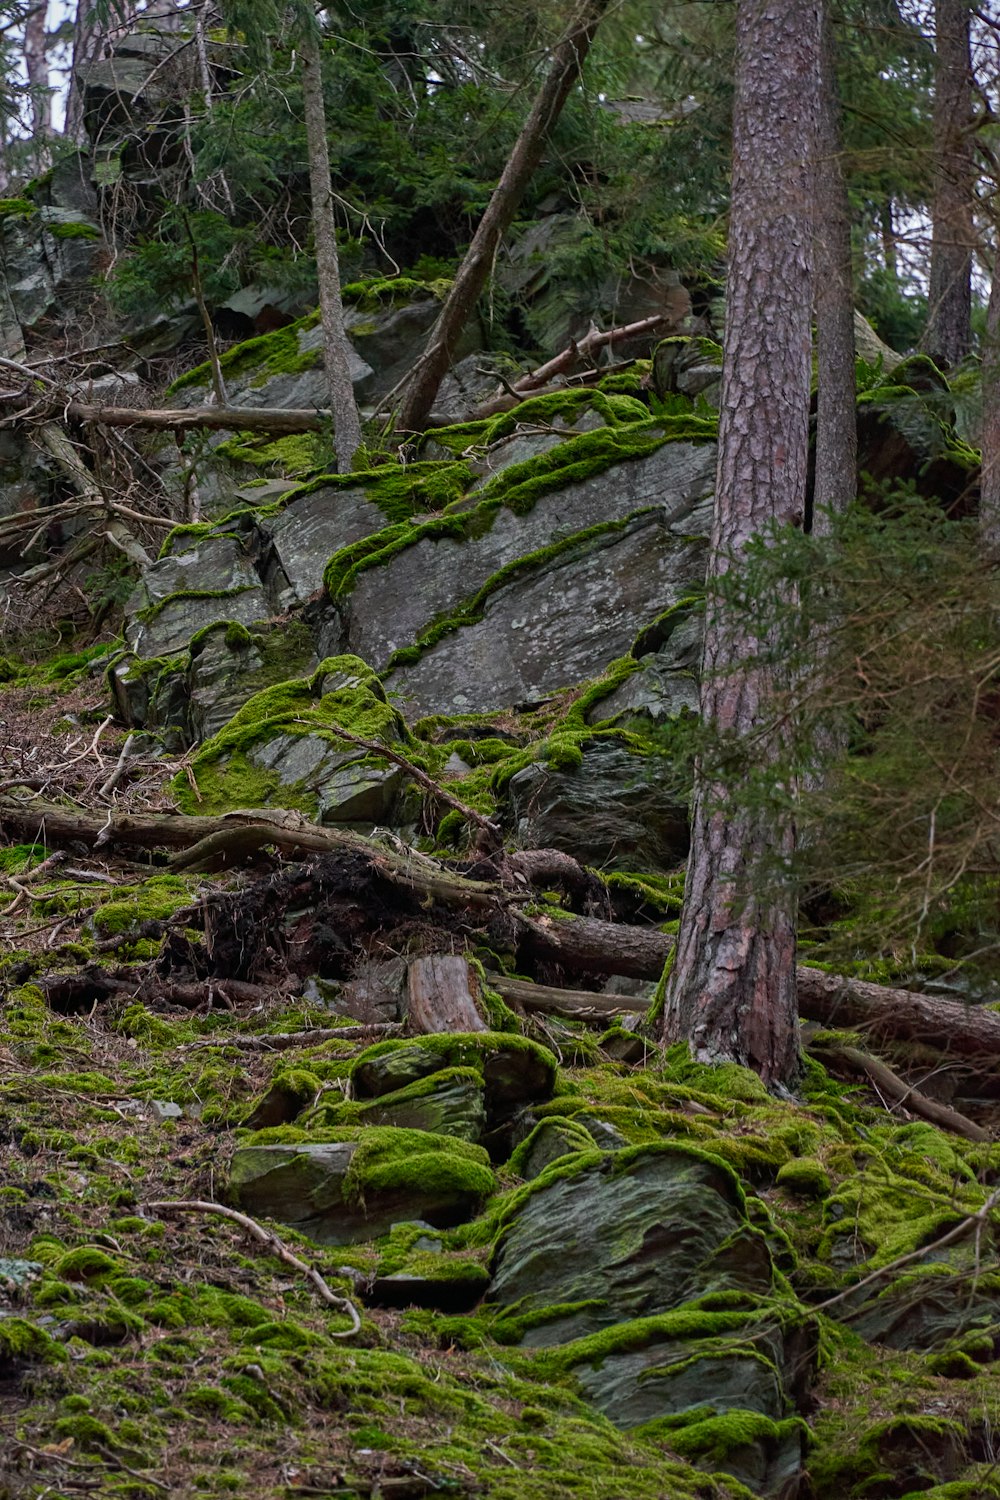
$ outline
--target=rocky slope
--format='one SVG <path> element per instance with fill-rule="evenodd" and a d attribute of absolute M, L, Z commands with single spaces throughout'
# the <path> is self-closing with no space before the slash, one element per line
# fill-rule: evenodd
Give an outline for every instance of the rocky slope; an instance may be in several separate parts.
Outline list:
<path fill-rule="evenodd" d="M 711 520 L 718 346 L 687 336 L 666 339 L 647 357 L 484 418 L 474 412 L 495 381 L 471 345 L 442 394 L 438 424 L 404 457 L 372 452 L 367 469 L 337 478 L 321 435 L 144 440 L 140 458 L 165 499 L 147 529 L 160 554 L 128 582 L 120 619 L 73 652 L 13 655 L 1 673 L 3 942 L 0 1018 L 0 1497 L 259 1495 L 593 1497 L 977 1497 L 999 1494 L 994 1429 L 1000 1330 L 992 1197 L 1000 1169 L 992 1081 L 967 1068 L 954 1085 L 982 1140 L 948 1134 L 825 1072 L 817 1036 L 797 1099 L 776 1101 L 740 1069 L 706 1070 L 651 1043 L 659 969 L 680 904 L 704 553 Z M 100 250 L 99 202 L 89 176 L 67 170 L 2 210 L 7 354 L 80 312 Z M 926 361 L 883 361 L 872 348 L 862 408 L 863 468 L 959 500 L 976 461 L 951 428 Z M 358 398 L 373 406 L 413 359 L 436 312 L 434 286 L 370 281 L 349 290 Z M 316 318 L 308 314 L 223 354 L 229 400 L 251 408 L 325 405 Z M 129 357 L 72 392 L 121 401 L 193 335 L 189 308 L 134 337 Z M 0 524 L 60 503 L 63 493 L 49 457 L 2 436 Z M 2 559 L 15 572 L 86 532 L 78 516 L 56 538 L 43 529 Z M 206 400 L 208 369 L 194 365 L 151 396 L 178 406 Z M 120 79 L 91 80 L 92 109 L 112 109 Z M 643 937 L 659 942 L 654 972 L 634 957 Z M 144 87 L 152 75 L 142 49 L 124 58 Z M 910 1080 L 924 1086 L 927 1055 L 909 1055 Z M 68 580 L 84 597 L 96 587 L 83 566 Z"/>

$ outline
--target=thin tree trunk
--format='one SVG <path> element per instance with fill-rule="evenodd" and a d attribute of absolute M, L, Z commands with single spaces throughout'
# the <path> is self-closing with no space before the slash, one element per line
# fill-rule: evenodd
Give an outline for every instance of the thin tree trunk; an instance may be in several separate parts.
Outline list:
<path fill-rule="evenodd" d="M 739 0 L 729 266 L 716 504 L 708 570 L 709 603 L 702 663 L 701 712 L 705 723 L 721 736 L 745 737 L 765 713 L 771 684 L 767 670 L 754 660 L 762 644 L 745 618 L 738 618 L 719 596 L 718 580 L 735 565 L 745 544 L 772 520 L 800 525 L 806 496 L 810 375 L 812 177 L 819 89 L 820 16 L 818 0 Z M 796 1078 L 799 1054 L 795 986 L 796 900 L 782 872 L 794 849 L 794 829 L 788 816 L 740 805 L 732 785 L 710 783 L 697 775 L 685 900 L 665 1011 L 665 1038 L 687 1039 L 695 1057 L 708 1062 L 733 1061 L 753 1067 L 769 1085 L 788 1085 Z M 761 741 L 757 757 L 775 757 L 775 737 Z"/>
<path fill-rule="evenodd" d="M 50 81 L 46 34 L 47 0 L 41 0 L 27 14 L 24 26 L 24 59 L 30 95 L 32 123 L 32 142 L 35 167 L 40 171 L 48 164 L 52 127 L 52 98 L 49 85 Z"/>
<path fill-rule="evenodd" d="M 64 134 L 74 145 L 82 147 L 87 144 L 83 113 L 83 92 L 79 75 L 88 64 L 99 59 L 103 53 L 104 33 L 95 0 L 78 0 L 73 36 L 72 58 L 67 90 Z"/>
<path fill-rule="evenodd" d="M 885 200 L 879 216 L 880 232 L 885 270 L 894 286 L 898 280 L 898 262 L 894 216 L 892 199 L 890 197 Z"/>
<path fill-rule="evenodd" d="M 980 511 L 980 530 L 985 549 L 995 557 L 1000 557 L 1000 240 L 998 243 L 982 350 L 982 455 Z"/>
<path fill-rule="evenodd" d="M 816 173 L 816 316 L 818 384 L 813 530 L 823 534 L 829 527 L 829 513 L 843 513 L 857 496 L 857 443 L 854 302 L 850 228 L 851 218 L 843 161 L 843 129 L 835 66 L 834 40 L 829 0 L 823 3 L 821 67 Z"/>
<path fill-rule="evenodd" d="M 302 80 L 317 270 L 324 343 L 324 359 L 333 417 L 338 472 L 349 473 L 362 439 L 360 419 L 353 389 L 341 291 L 325 108 L 322 84 L 320 38 L 317 30 L 306 20 L 301 39 Z"/>
<path fill-rule="evenodd" d="M 962 0 L 935 0 L 935 95 L 933 129 L 937 145 L 932 213 L 932 234 L 928 321 L 920 347 L 945 369 L 957 365 L 971 349 L 971 270 L 974 241 L 973 204 L 975 175 L 972 138 L 972 72 L 970 50 L 970 7 Z"/>
<path fill-rule="evenodd" d="M 407 433 L 422 431 L 460 336 L 490 276 L 501 240 L 512 222 L 545 149 L 550 134 L 580 73 L 594 36 L 611 0 L 585 0 L 554 53 L 549 71 L 516 142 L 430 336 L 428 348 L 417 363 L 404 389 L 396 421 L 397 431 Z"/>

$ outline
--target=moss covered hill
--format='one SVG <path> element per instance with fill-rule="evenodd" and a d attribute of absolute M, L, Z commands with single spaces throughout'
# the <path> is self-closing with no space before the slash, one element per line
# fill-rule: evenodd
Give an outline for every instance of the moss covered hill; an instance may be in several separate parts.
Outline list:
<path fill-rule="evenodd" d="M 525 400 L 502 385 L 584 333 L 594 305 L 580 289 L 553 342 L 512 346 L 550 316 L 471 326 L 426 432 L 401 450 L 382 448 L 376 412 L 426 344 L 452 264 L 422 262 L 407 276 L 368 275 L 345 288 L 353 377 L 369 440 L 351 474 L 337 474 L 328 432 L 182 431 L 212 392 L 198 308 L 178 301 L 179 260 L 161 263 L 166 311 L 112 312 L 95 298 L 109 208 L 135 198 L 133 303 L 157 257 L 142 220 L 175 118 L 154 94 L 161 54 L 145 34 L 123 48 L 143 129 L 115 158 L 74 153 L 0 209 L 3 343 L 26 380 L 20 430 L 0 434 L 0 544 L 5 655 L 0 668 L 0 1497 L 211 1495 L 699 1500 L 1000 1495 L 996 1442 L 1000 1308 L 994 1196 L 1000 1176 L 994 1011 L 886 993 L 870 979 L 923 984 L 979 942 L 981 908 L 957 893 L 924 953 L 852 942 L 848 978 L 800 970 L 805 1070 L 795 1098 L 771 1098 L 754 1075 L 658 1050 L 655 1021 L 682 896 L 707 538 L 712 516 L 720 348 L 673 273 L 615 288 L 611 305 L 662 333 Z M 926 359 L 894 356 L 871 332 L 859 370 L 861 466 L 877 483 L 965 514 L 977 476 L 958 397 Z M 272 307 L 273 288 L 253 283 L 210 309 L 228 401 L 241 412 L 326 409 L 321 333 L 306 291 Z M 170 408 L 176 431 L 120 434 L 79 420 L 80 402 Z M 540 210 L 517 274 L 561 306 L 555 228 Z M 103 150 L 120 129 L 121 79 L 100 61 L 87 87 Z M 810 909 L 810 941 L 861 929 L 860 902 L 849 888 L 834 910 Z M 57 399 L 23 367 L 28 358 L 58 369 Z M 86 323 L 95 347 L 69 359 L 63 334 Z M 877 1061 L 862 1034 L 879 1004 L 885 1023 Z"/>
<path fill-rule="evenodd" d="M 799 1096 L 776 1101 L 753 1075 L 657 1052 L 648 1020 L 679 908 L 686 834 L 687 740 L 713 461 L 713 408 L 636 365 L 591 391 L 557 392 L 500 415 L 435 428 L 416 455 L 336 478 L 311 442 L 223 441 L 199 461 L 203 519 L 162 528 L 160 554 L 134 582 L 122 616 L 68 655 L 36 648 L 6 662 L 0 700 L 5 739 L 0 1089 L 4 1172 L 0 1195 L 0 1494 L 356 1496 L 825 1497 L 1000 1494 L 994 1443 L 1000 1303 L 992 1211 L 999 1166 L 988 1081 L 955 1061 L 950 1111 L 908 1095 L 895 1110 L 844 1071 L 860 1039 L 815 1028 Z M 973 458 L 899 368 L 867 395 L 872 449 L 899 473 L 924 474 L 932 450 L 938 483 L 964 484 Z M 233 348 L 225 364 L 249 394 L 294 377 L 305 327 Z M 698 340 L 665 352 L 710 389 L 715 350 Z M 929 1070 L 927 1044 L 893 1058 L 915 1086 Z"/>

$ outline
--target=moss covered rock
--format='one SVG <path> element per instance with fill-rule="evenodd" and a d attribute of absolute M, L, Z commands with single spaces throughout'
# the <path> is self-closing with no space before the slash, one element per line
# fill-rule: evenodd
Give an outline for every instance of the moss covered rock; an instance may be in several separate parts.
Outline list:
<path fill-rule="evenodd" d="M 420 1218 L 434 1225 L 448 1226 L 470 1218 L 495 1185 L 486 1154 L 477 1147 L 420 1131 L 371 1127 L 366 1130 L 343 1130 L 332 1140 L 283 1144 L 251 1144 L 238 1149 L 233 1158 L 229 1185 L 234 1200 L 252 1214 L 276 1218 L 323 1244 L 349 1244 L 384 1235 L 395 1221 Z"/>
<path fill-rule="evenodd" d="M 380 1043 L 362 1053 L 353 1064 L 351 1078 L 353 1091 L 358 1098 L 381 1098 L 425 1080 L 443 1068 L 470 1070 L 482 1080 L 486 1111 L 491 1125 L 512 1115 L 518 1108 L 550 1098 L 555 1084 L 557 1065 L 554 1056 L 545 1048 L 521 1036 L 507 1033 L 482 1032 L 474 1033 L 448 1033 Z"/>

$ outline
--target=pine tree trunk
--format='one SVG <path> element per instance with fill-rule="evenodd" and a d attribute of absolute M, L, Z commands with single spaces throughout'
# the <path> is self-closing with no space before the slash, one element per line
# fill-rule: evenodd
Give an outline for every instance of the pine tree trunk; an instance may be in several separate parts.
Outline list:
<path fill-rule="evenodd" d="M 317 270 L 324 343 L 324 362 L 330 394 L 338 472 L 350 472 L 355 453 L 362 443 L 359 413 L 353 390 L 341 292 L 324 99 L 323 98 L 319 33 L 306 21 L 301 39 L 302 80 Z"/>
<path fill-rule="evenodd" d="M 812 183 L 819 87 L 820 18 L 818 0 L 739 0 L 737 14 L 737 82 L 727 307 L 716 504 L 707 580 L 709 598 L 702 666 L 701 711 L 705 722 L 721 735 L 749 736 L 766 710 L 770 684 L 767 670 L 754 658 L 760 645 L 747 618 L 736 618 L 714 585 L 738 560 L 743 545 L 771 521 L 801 523 L 806 492 L 810 374 Z M 706 1062 L 733 1061 L 753 1067 L 770 1086 L 789 1085 L 796 1076 L 799 1057 L 795 983 L 796 901 L 780 870 L 794 850 L 791 820 L 739 804 L 734 788 L 697 776 L 685 900 L 665 1012 L 666 1040 L 688 1039 L 693 1055 Z M 755 754 L 766 763 L 777 748 L 774 734 L 760 741 Z"/>
<path fill-rule="evenodd" d="M 970 7 L 962 0 L 935 0 L 936 65 L 933 129 L 937 152 L 932 210 L 932 235 L 928 321 L 920 347 L 938 364 L 946 369 L 957 365 L 971 350 L 971 272 L 974 241 L 973 206 L 975 176 L 972 139 L 972 71 L 970 49 Z"/>
<path fill-rule="evenodd" d="M 994 270 L 982 349 L 982 451 L 980 517 L 980 531 L 985 548 L 995 557 L 1000 557 L 1000 248 L 998 248 Z"/>
<path fill-rule="evenodd" d="M 611 0 L 585 0 L 553 54 L 550 70 L 514 146 L 430 336 L 428 347 L 409 377 L 404 388 L 396 420 L 397 432 L 415 433 L 423 429 L 458 340 L 490 276 L 501 239 L 512 222 L 545 149 L 547 140 L 580 73 L 598 25 Z"/>
<path fill-rule="evenodd" d="M 850 228 L 851 218 L 843 161 L 843 130 L 835 67 L 834 41 L 829 0 L 824 0 L 822 24 L 821 79 L 815 183 L 816 201 L 816 315 L 818 387 L 813 530 L 822 533 L 829 527 L 829 512 L 842 513 L 857 497 L 857 443 L 854 302 Z"/>

